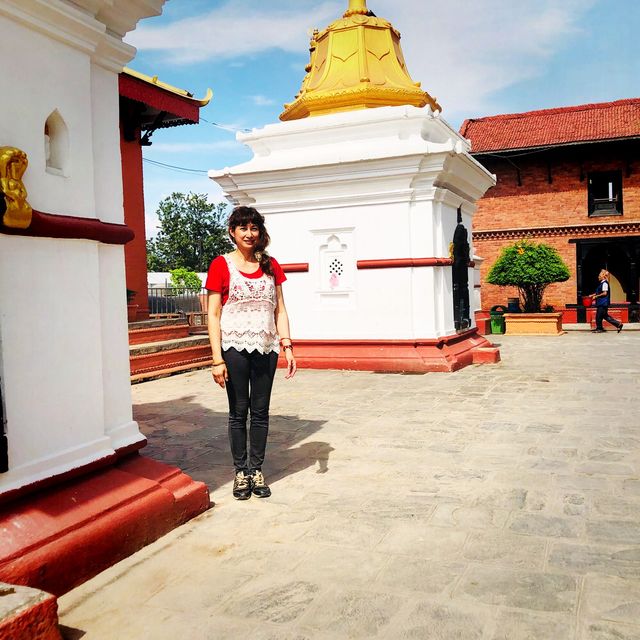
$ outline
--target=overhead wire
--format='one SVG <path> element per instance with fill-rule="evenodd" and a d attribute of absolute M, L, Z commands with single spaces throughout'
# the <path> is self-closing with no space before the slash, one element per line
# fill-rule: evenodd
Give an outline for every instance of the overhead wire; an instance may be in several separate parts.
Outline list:
<path fill-rule="evenodd" d="M 153 165 L 172 170 L 184 173 L 198 174 L 202 174 L 206 175 L 208 171 L 204 169 L 197 169 L 178 166 L 169 164 L 146 158 L 143 158 L 143 162 L 145 162 Z"/>
<path fill-rule="evenodd" d="M 143 161 L 150 164 L 170 170 L 183 173 L 196 174 L 208 174 L 208 170 L 184 167 L 161 162 L 147 158 L 143 158 Z M 245 133 L 251 131 L 248 129 L 241 129 L 219 124 L 208 120 L 200 116 L 200 121 L 211 125 L 217 128 L 233 133 L 243 132 Z"/>
<path fill-rule="evenodd" d="M 211 125 L 221 129 L 227 131 L 234 133 L 242 132 L 245 133 L 250 132 L 250 129 L 244 128 L 236 128 L 226 125 L 222 125 L 208 120 L 201 116 L 200 115 L 200 120 Z"/>

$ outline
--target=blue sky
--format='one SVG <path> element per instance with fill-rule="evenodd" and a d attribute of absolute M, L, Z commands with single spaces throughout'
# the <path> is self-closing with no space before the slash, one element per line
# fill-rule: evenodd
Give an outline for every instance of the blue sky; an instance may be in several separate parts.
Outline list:
<path fill-rule="evenodd" d="M 640 97 L 640 44 L 636 29 L 640 21 L 640 2 L 634 0 L 413 0 L 368 0 L 368 7 L 379 16 L 390 20 L 402 35 L 401 43 L 410 74 L 443 106 L 442 116 L 457 129 L 465 118 L 635 97 Z M 250 151 L 235 140 L 234 130 L 255 128 L 277 121 L 284 102 L 290 102 L 300 87 L 308 59 L 308 39 L 312 28 L 322 28 L 342 15 L 348 4 L 348 0 L 168 0 L 161 16 L 142 21 L 125 40 L 139 49 L 131 67 L 203 97 L 210 86 L 215 96 L 200 116 L 210 122 L 158 131 L 153 137 L 153 145 L 144 150 L 145 159 L 202 171 L 198 173 L 172 170 L 145 162 L 145 195 L 148 236 L 155 235 L 157 224 L 156 208 L 160 200 L 174 191 L 207 193 L 212 202 L 224 200 L 220 188 L 206 177 L 206 170 L 231 166 L 250 159 Z"/>

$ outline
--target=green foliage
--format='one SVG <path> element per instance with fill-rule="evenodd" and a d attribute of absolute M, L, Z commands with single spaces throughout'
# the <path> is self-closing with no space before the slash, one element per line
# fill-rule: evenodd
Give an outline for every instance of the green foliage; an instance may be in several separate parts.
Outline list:
<path fill-rule="evenodd" d="M 179 268 L 195 272 L 206 272 L 212 259 L 217 256 L 230 251 L 233 247 L 229 239 L 226 225 L 227 207 L 226 203 L 210 204 L 205 194 L 184 193 L 175 193 L 161 202 L 157 211 L 160 225 L 160 229 L 155 239 L 147 240 L 147 266 L 149 271 L 168 271 Z"/>
<path fill-rule="evenodd" d="M 490 270 L 486 280 L 491 284 L 503 286 L 514 286 L 518 288 L 525 312 L 540 312 L 544 291 L 549 284 L 568 280 L 570 276 L 569 269 L 555 249 L 545 244 L 537 244 L 524 239 L 502 249 L 501 254 Z"/>
<path fill-rule="evenodd" d="M 199 291 L 202 287 L 202 282 L 197 273 L 181 267 L 170 271 L 171 279 L 171 283 L 174 288 L 195 290 Z"/>

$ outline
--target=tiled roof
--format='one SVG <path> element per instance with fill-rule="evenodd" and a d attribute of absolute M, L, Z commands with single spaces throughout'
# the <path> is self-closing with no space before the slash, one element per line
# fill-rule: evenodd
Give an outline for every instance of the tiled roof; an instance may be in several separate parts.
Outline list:
<path fill-rule="evenodd" d="M 472 153 L 478 153 L 531 148 L 557 145 L 640 137 L 640 98 L 635 98 L 610 102 L 541 110 L 515 114 L 509 114 L 465 120 L 460 130 L 462 136 L 471 140 Z"/>

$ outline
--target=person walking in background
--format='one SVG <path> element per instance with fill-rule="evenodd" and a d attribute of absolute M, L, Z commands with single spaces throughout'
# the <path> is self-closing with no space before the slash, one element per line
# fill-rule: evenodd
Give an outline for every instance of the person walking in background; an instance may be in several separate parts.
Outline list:
<path fill-rule="evenodd" d="M 241 206 L 234 209 L 228 221 L 229 236 L 237 248 L 232 252 L 214 259 L 209 268 L 206 286 L 208 293 L 208 329 L 213 358 L 212 373 L 215 382 L 227 391 L 229 406 L 228 432 L 235 473 L 232 495 L 239 500 L 249 499 L 252 494 L 262 498 L 270 496 L 271 490 L 265 481 L 262 469 L 266 448 L 269 423 L 269 407 L 272 387 L 281 345 L 285 355 L 287 366 L 285 378 L 291 379 L 296 371 L 288 318 L 281 286 L 286 277 L 277 261 L 266 253 L 270 238 L 265 227 L 264 217 L 254 208 Z M 249 452 L 247 457 L 247 418 L 250 413 Z"/>
<path fill-rule="evenodd" d="M 610 275 L 607 270 L 602 269 L 598 275 L 599 283 L 596 292 L 590 296 L 595 301 L 596 309 L 596 327 L 592 332 L 600 333 L 605 332 L 603 325 L 604 320 L 616 327 L 618 334 L 622 329 L 624 325 L 608 314 L 608 308 L 610 304 L 610 292 L 609 279 Z"/>

